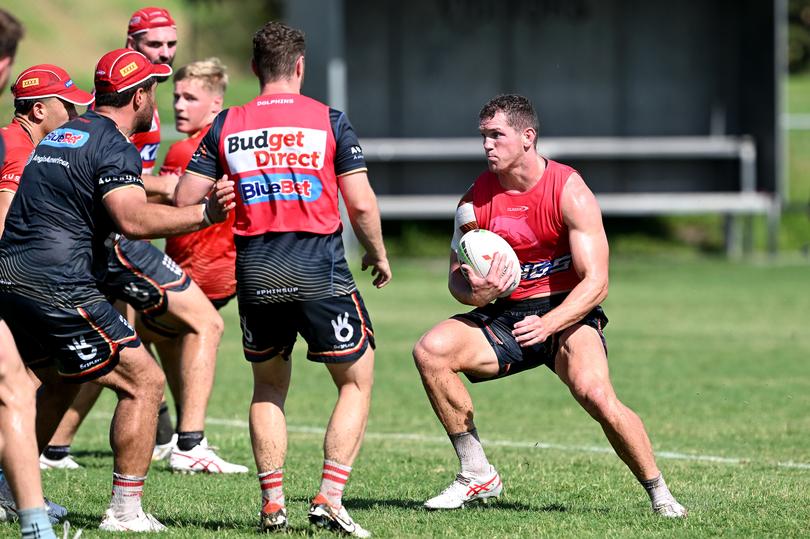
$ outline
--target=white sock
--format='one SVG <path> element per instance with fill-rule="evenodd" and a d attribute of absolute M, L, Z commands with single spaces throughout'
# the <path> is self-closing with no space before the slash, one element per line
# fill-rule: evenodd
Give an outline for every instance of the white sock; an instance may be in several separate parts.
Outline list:
<path fill-rule="evenodd" d="M 640 482 L 647 492 L 651 500 L 653 507 L 662 503 L 674 502 L 675 500 L 668 488 L 661 473 L 656 477 L 649 480 L 641 480 Z"/>
<path fill-rule="evenodd" d="M 333 507 L 339 508 L 342 504 L 342 497 L 345 486 L 353 467 L 340 464 L 336 462 L 328 460 L 324 460 L 322 476 L 322 482 L 320 488 L 319 493 L 325 497 Z"/>
<path fill-rule="evenodd" d="M 481 475 L 488 473 L 490 469 L 490 465 L 484 451 L 481 443 L 478 437 L 477 429 L 472 429 L 471 431 L 448 435 L 458 456 L 461 466 L 461 471 L 466 474 Z"/>
<path fill-rule="evenodd" d="M 143 494 L 143 490 L 146 477 L 125 476 L 121 474 L 113 473 L 113 479 L 112 498 L 110 504 L 115 516 L 121 520 L 129 520 L 135 518 L 138 513 L 141 509 L 141 498 Z"/>
<path fill-rule="evenodd" d="M 257 474 L 260 482 L 262 501 L 262 512 L 267 513 L 275 512 L 278 508 L 272 507 L 273 504 L 283 507 L 285 506 L 285 500 L 283 492 L 283 468 L 273 470 Z"/>

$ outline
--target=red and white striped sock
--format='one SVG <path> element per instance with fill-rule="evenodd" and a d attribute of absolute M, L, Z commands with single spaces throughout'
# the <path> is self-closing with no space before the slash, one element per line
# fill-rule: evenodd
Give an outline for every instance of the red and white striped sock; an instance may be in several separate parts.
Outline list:
<path fill-rule="evenodd" d="M 113 477 L 112 498 L 110 503 L 110 507 L 118 520 L 129 520 L 135 518 L 138 513 L 141 509 L 141 498 L 143 494 L 143 490 L 146 477 L 136 477 L 113 473 Z"/>
<path fill-rule="evenodd" d="M 278 511 L 278 509 L 285 506 L 285 500 L 283 492 L 283 468 L 277 469 L 257 474 L 260 484 L 262 499 L 262 512 L 269 514 Z"/>
<path fill-rule="evenodd" d="M 327 499 L 331 505 L 337 508 L 341 507 L 342 503 L 342 497 L 345 486 L 353 467 L 340 464 L 336 462 L 328 460 L 324 460 L 322 479 L 319 493 Z"/>

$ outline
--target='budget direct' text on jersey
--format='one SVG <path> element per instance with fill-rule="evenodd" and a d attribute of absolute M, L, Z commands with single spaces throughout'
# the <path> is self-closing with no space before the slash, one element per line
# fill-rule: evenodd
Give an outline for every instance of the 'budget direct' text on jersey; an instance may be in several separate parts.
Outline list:
<path fill-rule="evenodd" d="M 107 256 L 104 241 L 115 227 L 103 204 L 103 198 L 112 191 L 125 187 L 142 187 L 140 155 L 135 148 L 110 119 L 89 111 L 48 134 L 36 148 L 24 170 L 18 191 L 9 210 L 4 234 L 0 244 L 0 287 L 19 294 L 24 294 L 46 303 L 63 307 L 90 304 L 104 299 L 94 284 L 104 275 Z"/>
<path fill-rule="evenodd" d="M 235 234 L 253 236 L 268 232 L 284 232 L 295 231 L 331 234 L 340 228 L 337 176 L 367 169 L 355 132 L 344 114 L 314 100 L 297 94 L 275 94 L 257 98 L 245 105 L 228 109 L 219 114 L 188 166 L 188 171 L 211 178 L 218 178 L 225 173 L 236 183 L 237 199 Z"/>
<path fill-rule="evenodd" d="M 226 174 L 236 183 L 236 204 L 234 229 L 237 250 L 236 269 L 240 304 L 315 300 L 352 293 L 357 288 L 344 257 L 338 201 L 338 180 L 351 181 L 351 174 L 366 170 L 366 164 L 354 130 L 344 114 L 310 98 L 296 94 L 272 94 L 258 97 L 245 105 L 228 109 L 218 115 L 187 167 L 186 171 L 213 179 Z"/>

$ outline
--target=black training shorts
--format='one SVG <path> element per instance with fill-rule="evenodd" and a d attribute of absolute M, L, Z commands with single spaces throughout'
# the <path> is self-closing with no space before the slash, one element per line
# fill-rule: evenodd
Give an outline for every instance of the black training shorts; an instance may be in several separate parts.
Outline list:
<path fill-rule="evenodd" d="M 110 303 L 103 301 L 71 309 L 48 305 L 27 297 L 12 293 L 0 292 L 0 302 L 5 320 L 14 337 L 18 350 L 26 365 L 33 369 L 47 367 L 55 362 L 58 372 L 69 382 L 80 383 L 95 379 L 111 371 L 119 362 L 120 348 L 140 346 L 140 339 L 122 315 Z"/>
<path fill-rule="evenodd" d="M 168 256 L 147 241 L 133 241 L 122 237 L 110 250 L 107 268 L 107 274 L 103 282 L 99 283 L 100 290 L 109 298 L 126 302 L 137 310 L 147 315 L 156 316 L 165 313 L 168 307 L 168 298 L 166 292 L 170 290 L 178 292 L 185 290 L 190 286 L 191 280 L 181 267 Z"/>
<path fill-rule="evenodd" d="M 568 294 L 557 294 L 552 296 L 516 301 L 500 300 L 466 313 L 454 315 L 453 318 L 472 322 L 480 328 L 494 350 L 498 359 L 499 371 L 497 375 L 491 378 L 481 378 L 467 374 L 467 378 L 474 383 L 503 377 L 543 365 L 554 371 L 555 360 L 559 345 L 560 332 L 541 343 L 523 348 L 517 342 L 512 334 L 515 323 L 531 315 L 542 316 L 560 304 Z M 606 349 L 606 342 L 602 331 L 608 320 L 601 307 L 597 306 L 579 322 L 597 330 Z"/>
<path fill-rule="evenodd" d="M 308 344 L 307 358 L 312 361 L 328 363 L 349 362 L 360 359 L 368 347 L 375 347 L 372 325 L 360 294 L 356 291 L 351 294 L 310 301 L 239 305 L 245 358 L 252 362 L 262 362 L 279 355 L 289 358 L 299 332 Z"/>

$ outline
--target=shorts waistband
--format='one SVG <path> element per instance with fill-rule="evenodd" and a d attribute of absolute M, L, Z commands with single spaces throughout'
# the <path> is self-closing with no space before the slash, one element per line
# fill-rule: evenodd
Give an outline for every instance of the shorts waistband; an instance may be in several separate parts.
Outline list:
<path fill-rule="evenodd" d="M 561 292 L 563 293 L 552 294 L 548 296 L 534 298 L 530 298 L 518 300 L 500 299 L 496 300 L 495 305 L 506 310 L 511 310 L 513 311 L 547 309 L 555 307 L 559 305 L 563 302 L 570 292 Z"/>

